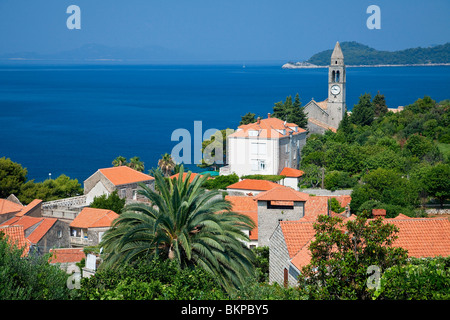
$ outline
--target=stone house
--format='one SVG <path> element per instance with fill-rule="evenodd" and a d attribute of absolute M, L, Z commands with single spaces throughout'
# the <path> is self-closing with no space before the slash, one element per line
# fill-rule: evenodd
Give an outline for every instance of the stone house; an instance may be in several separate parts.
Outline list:
<path fill-rule="evenodd" d="M 293 190 L 292 188 L 274 184 L 270 190 L 276 188 L 278 189 L 270 193 L 264 191 L 255 196 L 251 195 L 235 194 L 229 194 L 224 198 L 232 203 L 232 211 L 245 215 L 251 218 L 255 224 L 255 228 L 249 231 L 250 242 L 248 244 L 249 247 L 262 246 L 267 246 L 273 232 L 281 221 L 296 221 L 303 218 L 309 221 L 315 221 L 320 214 L 326 214 L 337 215 L 337 213 L 330 211 L 328 205 L 329 198 L 336 198 L 341 206 L 347 209 L 339 215 L 343 217 L 348 217 L 350 213 L 349 205 L 352 198 L 348 195 L 326 196 L 319 196 L 311 195 Z"/>
<path fill-rule="evenodd" d="M 42 200 L 36 199 L 26 206 L 22 205 L 18 200 L 14 201 L 11 201 L 11 196 L 6 199 L 0 199 L 0 223 L 7 221 L 16 216 L 24 216 L 24 215 L 37 217 L 41 217 L 41 210 Z M 16 199 L 18 198 L 13 197 Z"/>
<path fill-rule="evenodd" d="M 100 169 L 84 181 L 85 204 L 88 206 L 93 202 L 94 198 L 104 194 L 108 195 L 117 190 L 119 197 L 124 198 L 128 201 L 141 201 L 146 199 L 137 194 L 138 187 L 138 183 L 143 183 L 151 188 L 154 188 L 154 179 L 153 177 L 125 166 L 119 166 L 108 168 Z"/>
<path fill-rule="evenodd" d="M 51 248 L 67 247 L 69 246 L 68 225 L 60 220 L 54 218 L 34 217 L 26 215 L 22 216 L 18 215 L 0 225 L 0 227 L 7 226 L 21 226 L 23 229 L 25 238 L 26 238 L 32 251 L 39 254 L 44 254 L 49 252 Z"/>
<path fill-rule="evenodd" d="M 315 232 L 313 225 L 316 220 L 305 217 L 297 221 L 282 221 L 276 228 L 270 238 L 269 247 L 269 281 L 272 283 L 276 282 L 281 285 L 290 286 L 296 286 L 298 277 L 303 266 L 309 264 L 311 257 L 309 249 L 310 242 L 314 240 Z M 385 223 L 392 223 L 399 228 L 398 238 L 393 244 L 394 247 L 401 247 L 407 250 L 410 257 L 425 258 L 425 257 L 450 256 L 450 221 L 445 218 L 411 218 L 401 214 L 395 218 L 387 219 L 381 210 L 375 213 L 384 218 Z M 344 221 L 348 219 L 353 219 L 357 218 L 353 215 L 349 217 L 344 217 Z"/>
<path fill-rule="evenodd" d="M 279 186 L 261 193 L 254 197 L 254 200 L 257 201 L 258 223 L 258 246 L 269 246 L 269 239 L 277 226 L 283 221 L 295 221 L 301 219 L 305 214 L 305 203 L 308 199 L 310 195 L 296 191 L 289 187 Z"/>
<path fill-rule="evenodd" d="M 270 112 L 267 119 L 262 119 L 258 118 L 257 122 L 239 126 L 235 132 L 227 136 L 227 165 L 220 169 L 220 174 L 225 175 L 234 173 L 240 176 L 254 174 L 279 175 L 284 167 L 298 168 L 300 157 L 300 151 L 306 143 L 306 137 L 307 131 L 299 127 L 293 123 L 286 123 L 286 121 L 271 117 Z"/>
<path fill-rule="evenodd" d="M 105 231 L 106 231 L 111 227 L 112 223 L 119 215 L 112 210 L 91 208 L 87 207 L 86 206 L 70 224 L 70 245 L 73 247 L 77 247 L 94 246 L 101 242 L 102 237 Z"/>

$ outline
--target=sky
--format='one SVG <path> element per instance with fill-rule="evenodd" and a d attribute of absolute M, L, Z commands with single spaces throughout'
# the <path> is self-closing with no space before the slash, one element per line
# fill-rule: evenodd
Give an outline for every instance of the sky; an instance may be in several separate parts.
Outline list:
<path fill-rule="evenodd" d="M 407 0 L 313 0 L 188 0 L 0 0 L 0 54 L 29 51 L 46 54 L 75 49 L 87 44 L 137 48 L 149 46 L 156 46 L 180 53 L 193 60 L 228 61 L 299 61 L 306 60 L 315 53 L 333 48 L 337 41 L 356 41 L 380 50 L 399 50 L 414 47 L 442 44 L 450 41 L 450 0 L 429 0 L 425 1 Z M 70 15 L 66 11 L 70 5 L 78 5 L 81 11 L 81 30 L 69 30 L 65 24 Z M 381 12 L 381 29 L 367 29 L 366 21 L 371 15 L 366 12 L 369 5 L 377 5 Z"/>

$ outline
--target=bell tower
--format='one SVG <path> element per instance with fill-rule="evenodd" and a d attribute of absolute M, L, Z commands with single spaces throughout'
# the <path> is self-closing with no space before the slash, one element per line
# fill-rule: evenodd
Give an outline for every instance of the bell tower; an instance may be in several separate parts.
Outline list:
<path fill-rule="evenodd" d="M 328 94 L 327 111 L 329 115 L 328 125 L 338 129 L 339 124 L 343 118 L 346 111 L 346 72 L 344 62 L 344 57 L 339 42 L 337 42 L 333 51 L 329 68 L 328 83 Z"/>

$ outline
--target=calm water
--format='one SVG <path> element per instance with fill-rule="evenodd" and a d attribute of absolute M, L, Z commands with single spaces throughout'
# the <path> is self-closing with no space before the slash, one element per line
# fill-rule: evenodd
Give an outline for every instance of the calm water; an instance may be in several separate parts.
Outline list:
<path fill-rule="evenodd" d="M 194 121 L 202 121 L 203 131 L 212 128 L 236 128 L 242 115 L 249 111 L 265 117 L 271 112 L 274 103 L 299 92 L 303 106 L 312 98 L 319 102 L 327 97 L 327 69 L 310 69 L 284 70 L 277 66 L 226 66 L 0 66 L 0 157 L 6 156 L 28 168 L 28 178 L 41 181 L 49 177 L 51 172 L 53 179 L 63 173 L 82 182 L 99 168 L 110 166 L 113 159 L 120 155 L 127 157 L 139 156 L 145 163 L 146 170 L 155 166 L 163 153 L 170 152 L 178 142 L 171 141 L 171 133 L 178 128 L 185 128 L 193 134 Z M 382 68 L 347 68 L 347 105 L 350 110 L 362 94 L 368 92 L 374 95 L 379 91 L 385 95 L 389 108 L 409 104 L 427 94 L 437 101 L 450 98 L 450 67 L 388 67 Z"/>

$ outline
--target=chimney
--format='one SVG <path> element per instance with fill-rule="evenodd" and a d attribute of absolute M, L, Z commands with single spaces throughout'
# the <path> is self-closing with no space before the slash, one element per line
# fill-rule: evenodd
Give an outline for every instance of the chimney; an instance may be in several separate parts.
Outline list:
<path fill-rule="evenodd" d="M 259 116 L 257 119 L 257 124 L 260 124 L 261 118 Z"/>
<path fill-rule="evenodd" d="M 271 116 L 270 112 L 269 114 L 268 112 L 268 118 L 272 117 Z"/>
<path fill-rule="evenodd" d="M 373 209 L 372 212 L 373 217 L 376 218 L 380 217 L 382 218 L 386 218 L 386 210 L 384 209 Z"/>

